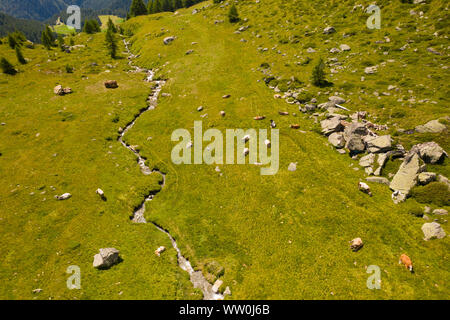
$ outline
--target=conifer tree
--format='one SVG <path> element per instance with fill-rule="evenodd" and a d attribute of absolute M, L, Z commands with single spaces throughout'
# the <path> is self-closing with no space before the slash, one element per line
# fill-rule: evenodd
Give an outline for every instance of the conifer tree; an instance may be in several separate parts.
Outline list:
<path fill-rule="evenodd" d="M 117 44 L 117 40 L 113 31 L 111 30 L 113 29 L 108 29 L 105 36 L 105 40 L 106 46 L 108 50 L 109 55 L 114 59 L 116 58 L 117 52 L 117 48 L 118 48 Z"/>
<path fill-rule="evenodd" d="M 45 28 L 42 33 L 41 37 L 41 41 L 44 46 L 47 50 L 50 50 L 52 45 L 52 42 L 47 30 L 47 28 Z"/>
<path fill-rule="evenodd" d="M 8 34 L 8 43 L 11 49 L 15 49 L 18 44 L 16 39 L 13 34 Z"/>
<path fill-rule="evenodd" d="M 107 24 L 107 30 L 111 30 L 113 33 L 117 33 L 117 29 L 115 25 L 111 19 L 112 18 L 109 18 Z"/>
<path fill-rule="evenodd" d="M 17 45 L 15 49 L 16 51 L 16 56 L 18 61 L 22 64 L 26 64 L 27 62 L 24 57 L 22 53 L 21 48 L 18 46 Z"/>
<path fill-rule="evenodd" d="M 312 74 L 312 81 L 315 86 L 323 86 L 326 82 L 325 77 L 325 73 L 324 68 L 325 70 L 325 65 L 323 60 L 321 57 L 319 61 L 317 64 L 314 68 Z"/>
<path fill-rule="evenodd" d="M 194 5 L 195 4 L 194 0 L 184 0 L 184 7 L 187 8 Z"/>
<path fill-rule="evenodd" d="M 15 75 L 17 72 L 14 67 L 7 59 L 3 58 L 1 58 L 0 63 L 0 68 L 1 68 L 3 73 L 13 75 Z"/>
<path fill-rule="evenodd" d="M 233 4 L 230 9 L 228 14 L 229 20 L 231 23 L 235 23 L 239 21 L 240 20 L 236 6 Z"/>

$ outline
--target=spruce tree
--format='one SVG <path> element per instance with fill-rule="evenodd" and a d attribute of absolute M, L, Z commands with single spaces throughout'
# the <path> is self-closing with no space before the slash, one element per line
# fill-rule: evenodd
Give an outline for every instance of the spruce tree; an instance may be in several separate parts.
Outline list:
<path fill-rule="evenodd" d="M 183 3 L 182 0 L 174 0 L 173 2 L 173 6 L 174 10 L 176 10 L 183 7 Z"/>
<path fill-rule="evenodd" d="M 326 81 L 325 78 L 325 74 L 324 70 L 325 68 L 325 64 L 322 58 L 321 57 L 317 64 L 314 68 L 312 74 L 312 81 L 314 85 L 319 87 L 325 85 Z"/>
<path fill-rule="evenodd" d="M 0 63 L 0 68 L 1 68 L 3 73 L 13 75 L 15 75 L 17 72 L 14 67 L 9 61 L 4 58 L 1 58 Z"/>
<path fill-rule="evenodd" d="M 44 29 L 41 36 L 41 41 L 44 47 L 48 50 L 50 50 L 52 45 L 51 40 L 48 34 L 47 29 Z"/>
<path fill-rule="evenodd" d="M 111 19 L 112 18 L 109 18 L 107 24 L 107 30 L 111 30 L 113 33 L 117 33 L 117 29 L 115 25 Z"/>
<path fill-rule="evenodd" d="M 162 0 L 162 11 L 164 12 L 168 12 L 173 10 L 171 1 L 169 0 Z"/>
<path fill-rule="evenodd" d="M 133 1 L 130 7 L 130 11 L 129 14 L 130 18 L 142 15 L 144 15 L 148 14 L 147 8 L 142 0 L 133 0 Z"/>
<path fill-rule="evenodd" d="M 20 47 L 18 46 L 17 45 L 15 49 L 16 51 L 16 56 L 18 61 L 22 64 L 26 64 L 27 63 L 23 55 Z"/>
<path fill-rule="evenodd" d="M 114 59 L 116 58 L 117 50 L 118 46 L 117 45 L 117 41 L 115 37 L 115 35 L 111 29 L 108 29 L 105 36 L 105 40 L 106 46 L 108 50 L 109 55 Z"/>
<path fill-rule="evenodd" d="M 194 5 L 195 4 L 194 0 L 184 0 L 184 7 L 187 8 Z"/>
<path fill-rule="evenodd" d="M 47 33 L 51 46 L 53 46 L 55 41 L 55 37 L 54 37 L 52 29 L 48 26 L 50 25 L 46 25 L 45 30 L 46 34 Z"/>
<path fill-rule="evenodd" d="M 9 33 L 11 34 L 8 34 L 8 43 L 11 49 L 15 49 L 18 44 L 16 39 L 13 34 Z"/>
<path fill-rule="evenodd" d="M 236 6 L 233 4 L 230 9 L 228 14 L 229 20 L 231 23 L 235 23 L 239 21 L 240 20 Z"/>
<path fill-rule="evenodd" d="M 65 42 L 61 34 L 59 34 L 57 39 L 58 41 L 58 45 L 61 51 L 65 51 Z"/>

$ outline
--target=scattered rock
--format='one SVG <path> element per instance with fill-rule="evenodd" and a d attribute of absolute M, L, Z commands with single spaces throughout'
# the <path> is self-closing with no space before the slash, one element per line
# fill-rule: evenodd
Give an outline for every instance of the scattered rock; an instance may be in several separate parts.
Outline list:
<path fill-rule="evenodd" d="M 155 250 L 155 256 L 156 254 L 159 258 L 161 254 L 162 253 L 167 249 L 163 246 L 161 246 Z"/>
<path fill-rule="evenodd" d="M 164 38 L 163 42 L 166 46 L 167 45 L 174 41 L 175 39 L 175 37 L 173 36 L 168 37 Z"/>
<path fill-rule="evenodd" d="M 367 177 L 366 180 L 368 182 L 383 184 L 384 184 L 389 186 L 390 182 L 389 179 L 388 179 L 384 177 Z"/>
<path fill-rule="evenodd" d="M 329 142 L 336 148 L 339 149 L 344 147 L 345 145 L 345 140 L 342 132 L 333 132 L 328 138 Z"/>
<path fill-rule="evenodd" d="M 223 283 L 223 281 L 219 279 L 218 280 L 217 279 L 212 287 L 212 290 L 214 293 L 218 293 L 220 288 Z"/>
<path fill-rule="evenodd" d="M 348 139 L 346 144 L 346 148 L 349 150 L 351 155 L 352 155 L 365 152 L 365 145 L 360 135 L 351 135 Z"/>
<path fill-rule="evenodd" d="M 94 256 L 93 266 L 96 268 L 101 269 L 105 269 L 109 268 L 115 264 L 119 263 L 119 252 L 117 249 L 113 248 L 103 248 L 99 250 L 99 253 Z"/>
<path fill-rule="evenodd" d="M 198 113 L 199 112 L 203 111 L 204 107 L 203 106 L 199 106 L 197 109 Z"/>
<path fill-rule="evenodd" d="M 350 241 L 350 246 L 351 250 L 355 252 L 362 248 L 363 246 L 363 242 L 361 238 L 356 238 Z"/>
<path fill-rule="evenodd" d="M 372 66 L 370 67 L 366 67 L 364 70 L 365 73 L 368 74 L 372 74 L 376 73 L 378 69 L 377 66 Z"/>
<path fill-rule="evenodd" d="M 442 161 L 447 155 L 447 154 L 437 143 L 433 142 L 425 142 L 427 143 L 418 144 L 412 147 L 411 151 L 409 153 L 408 158 L 412 156 L 412 154 L 418 154 L 422 160 L 426 163 L 434 164 Z"/>
<path fill-rule="evenodd" d="M 435 222 L 430 222 L 432 223 L 425 223 L 421 228 L 424 234 L 424 240 L 429 241 L 427 240 L 436 239 L 441 239 L 445 237 L 446 235 L 445 231 L 444 231 L 439 223 Z"/>
<path fill-rule="evenodd" d="M 68 87 L 64 88 L 63 89 L 62 85 L 57 85 L 54 89 L 54 93 L 61 96 L 72 93 L 72 89 Z"/>
<path fill-rule="evenodd" d="M 292 172 L 296 171 L 297 169 L 296 163 L 290 163 L 288 167 L 288 170 Z"/>
<path fill-rule="evenodd" d="M 446 130 L 446 126 L 443 124 L 438 121 L 440 120 L 432 120 L 423 125 L 420 125 L 415 128 L 416 132 L 421 133 L 440 133 Z"/>
<path fill-rule="evenodd" d="M 344 128 L 339 117 L 334 117 L 334 118 L 322 120 L 320 123 L 322 128 L 322 132 L 326 135 L 328 135 L 334 132 L 339 132 L 343 130 Z"/>
<path fill-rule="evenodd" d="M 369 139 L 371 140 L 366 140 L 367 147 L 369 152 L 374 153 L 383 153 L 391 150 L 392 149 L 391 140 L 391 136 L 389 135 L 384 135 L 374 138 Z"/>
<path fill-rule="evenodd" d="M 224 292 L 223 293 L 224 296 L 229 295 L 231 295 L 231 291 L 229 287 L 227 286 Z"/>
<path fill-rule="evenodd" d="M 437 178 L 437 177 L 436 173 L 430 172 L 423 172 L 418 175 L 418 181 L 420 185 L 425 185 L 436 180 Z"/>
<path fill-rule="evenodd" d="M 323 30 L 323 34 L 331 34 L 336 32 L 335 28 L 331 26 L 328 27 L 327 27 Z"/>
<path fill-rule="evenodd" d="M 220 111 L 220 114 L 223 118 L 226 114 L 225 111 Z"/>
<path fill-rule="evenodd" d="M 35 293 L 39 293 L 43 291 L 43 289 L 39 288 L 32 290 L 32 293 L 37 294 Z"/>
<path fill-rule="evenodd" d="M 436 215 L 448 215 L 448 211 L 444 209 L 435 209 L 432 213 Z"/>
<path fill-rule="evenodd" d="M 376 155 L 372 153 L 365 156 L 360 159 L 359 164 L 363 168 L 372 166 L 375 160 Z"/>
<path fill-rule="evenodd" d="M 340 50 L 343 51 L 349 51 L 351 50 L 350 46 L 349 46 L 346 44 L 341 44 L 340 46 Z"/>

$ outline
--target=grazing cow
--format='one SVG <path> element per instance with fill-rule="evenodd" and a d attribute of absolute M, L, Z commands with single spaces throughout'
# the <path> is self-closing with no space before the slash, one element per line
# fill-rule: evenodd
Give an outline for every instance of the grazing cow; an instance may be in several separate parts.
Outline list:
<path fill-rule="evenodd" d="M 405 254 L 402 254 L 400 257 L 399 264 L 403 264 L 412 274 L 414 272 L 412 262 L 410 258 Z"/>
<path fill-rule="evenodd" d="M 271 128 L 275 128 L 276 126 L 276 124 L 274 120 L 270 120 L 270 122 Z"/>
<path fill-rule="evenodd" d="M 367 194 L 372 197 L 372 193 L 369 186 L 365 183 L 363 182 L 359 182 L 358 185 L 359 190 Z"/>

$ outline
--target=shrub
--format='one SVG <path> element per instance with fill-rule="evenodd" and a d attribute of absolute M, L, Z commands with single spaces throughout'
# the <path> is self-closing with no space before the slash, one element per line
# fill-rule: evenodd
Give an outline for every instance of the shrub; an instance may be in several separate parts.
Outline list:
<path fill-rule="evenodd" d="M 322 58 L 320 58 L 318 62 L 314 68 L 312 74 L 312 81 L 315 86 L 323 86 L 326 82 L 325 77 L 325 73 L 324 68 L 325 70 L 325 64 Z"/>
<path fill-rule="evenodd" d="M 438 206 L 450 206 L 450 192 L 447 185 L 441 182 L 433 182 L 425 186 L 417 186 L 411 190 L 411 195 L 418 203 L 434 204 Z"/>
<path fill-rule="evenodd" d="M 67 64 L 65 67 L 66 73 L 73 73 L 73 67 Z"/>
<path fill-rule="evenodd" d="M 1 58 L 0 63 L 0 68 L 1 68 L 3 73 L 13 75 L 15 75 L 17 72 L 14 67 L 7 59 L 3 58 Z"/>
<path fill-rule="evenodd" d="M 239 21 L 240 20 L 236 6 L 233 4 L 230 9 L 228 15 L 228 16 L 230 23 L 235 23 Z"/>

